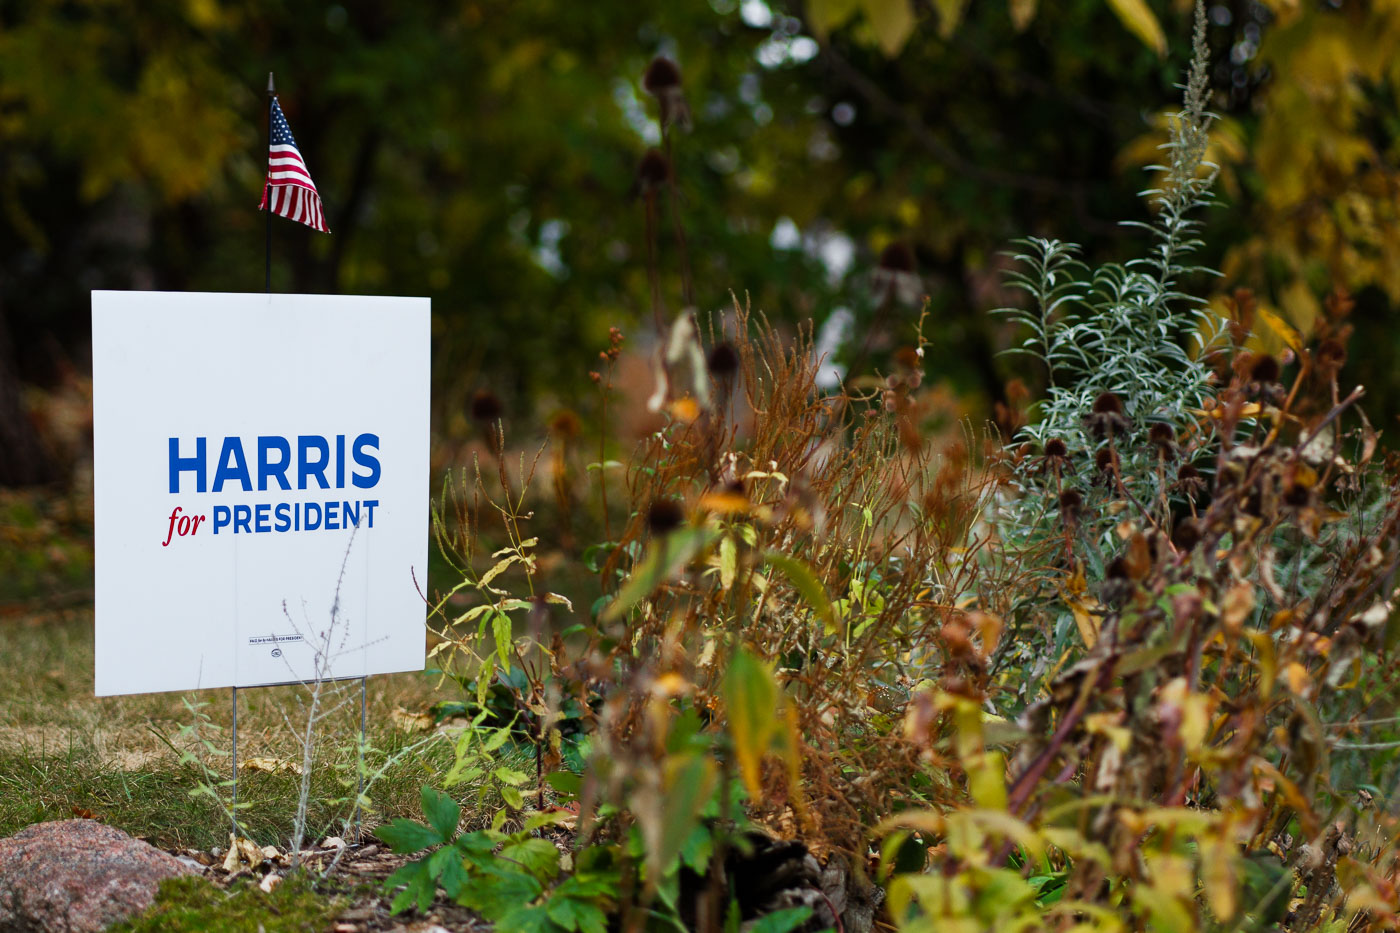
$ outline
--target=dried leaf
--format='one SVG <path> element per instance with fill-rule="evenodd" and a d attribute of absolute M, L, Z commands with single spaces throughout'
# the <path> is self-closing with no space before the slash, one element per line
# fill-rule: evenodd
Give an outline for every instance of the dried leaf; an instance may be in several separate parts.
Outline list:
<path fill-rule="evenodd" d="M 412 712 L 402 707 L 396 707 L 390 714 L 390 720 L 397 728 L 410 733 L 427 731 L 433 727 L 433 718 L 430 713 L 422 711 Z M 301 773 L 299 767 L 296 773 Z"/>
<path fill-rule="evenodd" d="M 230 837 L 230 847 L 223 863 L 224 872 L 233 873 L 243 869 L 251 870 L 262 864 L 264 857 L 262 849 L 249 839 L 234 836 L 231 832 Z"/>
<path fill-rule="evenodd" d="M 285 773 L 293 773 L 299 775 L 303 773 L 303 769 L 300 764 L 290 760 L 271 757 L 251 757 L 239 761 L 239 771 L 252 771 L 272 774 Z M 431 716 L 428 721 L 431 723 Z"/>

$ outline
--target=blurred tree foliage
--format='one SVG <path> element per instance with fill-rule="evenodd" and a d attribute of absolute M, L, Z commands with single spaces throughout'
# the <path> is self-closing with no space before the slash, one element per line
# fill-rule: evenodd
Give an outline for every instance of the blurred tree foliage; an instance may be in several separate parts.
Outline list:
<path fill-rule="evenodd" d="M 264 219 L 256 209 L 264 165 L 267 71 L 276 72 L 283 107 L 325 200 L 333 236 L 274 221 L 275 289 L 430 295 L 434 299 L 438 426 L 450 435 L 470 432 L 464 400 L 483 383 L 507 400 L 507 411 L 591 404 L 587 372 L 612 323 L 636 329 L 649 318 L 641 203 L 633 196 L 636 163 L 660 135 L 640 75 L 655 53 L 680 62 L 695 129 L 676 141 L 674 161 L 702 312 L 724 308 L 731 290 L 779 320 L 824 319 L 844 306 L 876 355 L 911 338 L 916 306 L 883 310 L 877 257 L 892 243 L 908 243 L 933 313 L 931 375 L 947 378 L 975 406 L 1000 398 L 1012 364 L 993 355 L 1008 339 L 982 312 L 1002 302 L 1000 252 L 1012 236 L 1045 232 L 1084 243 L 1090 259 L 1129 233 L 1115 224 L 1147 209 L 1121 193 L 1150 155 L 1185 54 L 1189 8 L 1175 0 L 1014 0 L 973 4 L 956 0 L 700 0 L 654 5 L 549 1 L 417 3 L 182 0 L 0 0 L 0 350 L 7 330 L 23 378 L 42 384 L 85 355 L 89 288 L 255 290 L 262 285 Z M 1210 5 L 1227 208 L 1213 216 L 1207 260 L 1224 265 L 1229 286 L 1252 285 L 1305 329 L 1323 291 L 1340 282 L 1361 294 L 1356 320 L 1373 356 L 1373 382 L 1394 380 L 1388 315 L 1400 292 L 1397 166 L 1400 3 L 1230 0 Z M 671 308 L 679 302 L 678 258 L 667 236 L 659 252 Z"/>

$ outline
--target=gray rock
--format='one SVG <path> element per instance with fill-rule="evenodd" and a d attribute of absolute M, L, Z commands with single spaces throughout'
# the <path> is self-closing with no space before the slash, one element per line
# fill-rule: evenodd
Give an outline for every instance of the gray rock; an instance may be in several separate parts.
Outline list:
<path fill-rule="evenodd" d="M 89 820 L 67 820 L 32 825 L 0 842 L 0 930 L 9 933 L 95 933 L 151 906 L 161 880 L 196 872 L 173 857 L 114 828 Z"/>

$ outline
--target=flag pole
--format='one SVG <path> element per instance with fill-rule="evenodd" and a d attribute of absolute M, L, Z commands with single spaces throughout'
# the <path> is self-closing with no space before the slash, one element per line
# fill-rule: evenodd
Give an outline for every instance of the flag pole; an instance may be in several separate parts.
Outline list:
<path fill-rule="evenodd" d="M 266 292 L 271 293 L 271 260 L 272 214 L 271 205 L 267 205 L 265 248 L 265 280 Z M 276 97 L 274 78 L 273 73 L 269 71 L 267 88 L 268 100 L 268 172 L 270 172 L 272 137 L 272 107 Z"/>

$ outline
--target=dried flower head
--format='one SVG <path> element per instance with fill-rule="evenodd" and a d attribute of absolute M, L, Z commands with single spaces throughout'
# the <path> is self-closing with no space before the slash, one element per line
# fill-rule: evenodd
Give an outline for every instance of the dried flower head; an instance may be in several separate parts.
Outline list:
<path fill-rule="evenodd" d="M 1189 518 L 1185 518 L 1176 523 L 1172 530 L 1171 540 L 1173 545 L 1180 551 L 1190 551 L 1202 540 L 1202 530 L 1199 521 Z"/>
<path fill-rule="evenodd" d="M 1252 361 L 1250 365 L 1250 378 L 1255 382 L 1263 384 L 1278 383 L 1281 374 L 1281 370 L 1277 359 L 1269 354 L 1259 354 Z"/>
<path fill-rule="evenodd" d="M 669 181 L 671 174 L 671 168 L 669 160 L 658 150 L 653 148 L 646 152 L 638 166 L 636 177 L 636 189 L 643 194 L 656 191 Z"/>
<path fill-rule="evenodd" d="M 898 302 L 904 304 L 916 304 L 923 289 L 923 281 L 917 273 L 915 252 L 911 246 L 904 242 L 894 242 L 885 247 L 881 252 L 876 269 L 872 272 L 871 283 L 876 299 L 882 302 Z"/>
<path fill-rule="evenodd" d="M 690 111 L 682 89 L 680 69 L 673 60 L 664 56 L 657 56 L 649 64 L 643 75 L 643 88 L 656 98 L 660 107 L 662 128 L 674 125 L 686 131 L 691 129 Z"/>
<path fill-rule="evenodd" d="M 674 61 L 664 56 L 657 56 L 647 66 L 643 79 L 643 87 L 649 93 L 657 95 L 669 89 L 681 86 L 681 78 L 679 68 Z"/>
<path fill-rule="evenodd" d="M 906 242 L 897 241 L 888 245 L 882 250 L 879 260 L 879 268 L 893 272 L 912 273 L 916 272 L 916 263 L 914 251 Z"/>
<path fill-rule="evenodd" d="M 1119 458 L 1117 452 L 1111 447 L 1105 447 L 1096 451 L 1094 458 L 1094 473 L 1091 481 L 1091 485 L 1109 488 L 1115 488 L 1119 467 Z"/>
<path fill-rule="evenodd" d="M 732 375 L 739 370 L 740 362 L 739 355 L 734 345 L 726 340 L 718 343 L 711 349 L 706 358 L 706 367 L 710 374 L 716 377 L 726 377 Z"/>
<path fill-rule="evenodd" d="M 1064 460 L 1068 455 L 1068 448 L 1064 441 L 1057 437 L 1052 437 L 1046 441 L 1044 449 L 1044 455 L 1047 459 L 1056 460 Z"/>
<path fill-rule="evenodd" d="M 1314 362 L 1318 370 L 1328 376 L 1334 375 L 1344 366 L 1347 359 L 1347 352 L 1343 343 L 1335 338 L 1329 338 L 1321 342 L 1314 354 Z"/>
<path fill-rule="evenodd" d="M 1092 405 L 1092 411 L 1097 414 L 1122 414 L 1123 410 L 1121 401 L 1115 393 L 1106 391 L 1099 394 L 1095 399 Z"/>
<path fill-rule="evenodd" d="M 571 410 L 565 409 L 555 414 L 549 423 L 549 431 L 556 436 L 567 440 L 577 437 L 581 432 L 581 422 L 578 415 Z"/>
<path fill-rule="evenodd" d="M 492 391 L 485 389 L 481 389 L 474 394 L 471 404 L 471 415 L 476 421 L 491 423 L 500 419 L 504 410 L 503 406 L 499 398 Z"/>
<path fill-rule="evenodd" d="M 1181 492 L 1189 497 L 1193 498 L 1203 492 L 1206 484 L 1198 469 L 1191 464 L 1187 463 L 1180 466 L 1177 472 L 1175 487 Z"/>
<path fill-rule="evenodd" d="M 1130 426 L 1124 415 L 1122 402 L 1116 394 L 1106 391 L 1099 394 L 1093 401 L 1090 413 L 1084 417 L 1085 427 L 1098 439 L 1120 435 Z"/>
<path fill-rule="evenodd" d="M 1327 314 L 1334 319 L 1340 319 L 1350 314 L 1355 305 L 1355 300 L 1344 286 L 1336 286 L 1332 292 L 1327 296 L 1324 303 Z"/>
<path fill-rule="evenodd" d="M 1161 456 L 1169 459 L 1174 457 L 1176 453 L 1176 434 L 1171 426 L 1162 422 L 1156 422 L 1151 425 L 1148 434 L 1149 442 L 1157 448 Z"/>
<path fill-rule="evenodd" d="M 1285 485 L 1283 492 L 1283 500 L 1287 505 L 1297 508 L 1303 508 L 1311 504 L 1313 499 L 1313 489 L 1309 484 L 1295 480 Z"/>
<path fill-rule="evenodd" d="M 1058 500 L 1060 513 L 1063 520 L 1071 523 L 1077 521 L 1083 512 L 1084 502 L 1083 495 L 1074 489 L 1066 489 L 1060 493 Z"/>
<path fill-rule="evenodd" d="M 678 528 L 685 520 L 684 508 L 673 498 L 661 498 L 652 501 L 647 510 L 646 519 L 648 527 L 653 534 L 658 535 L 665 534 Z"/>

